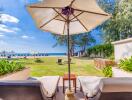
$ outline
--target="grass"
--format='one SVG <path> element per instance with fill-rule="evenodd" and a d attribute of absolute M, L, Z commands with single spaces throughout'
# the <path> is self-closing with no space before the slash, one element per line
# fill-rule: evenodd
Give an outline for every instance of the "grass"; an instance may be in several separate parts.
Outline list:
<path fill-rule="evenodd" d="M 58 58 L 59 57 L 44 57 L 46 58 L 41 58 L 42 61 L 43 59 L 43 63 L 37 63 L 36 64 L 35 59 L 16 59 L 17 61 L 22 62 L 26 65 L 26 66 L 31 67 L 31 76 L 39 77 L 40 76 L 48 76 L 53 75 L 51 76 L 58 75 L 63 76 L 65 72 L 66 74 L 67 72 L 67 64 L 59 65 L 56 63 Z M 71 72 L 76 74 L 77 75 L 90 75 L 103 76 L 102 72 L 96 69 L 95 69 L 94 65 L 93 60 L 84 59 L 72 58 L 71 71 Z M 63 61 L 67 61 L 68 60 L 64 57 L 62 57 Z"/>

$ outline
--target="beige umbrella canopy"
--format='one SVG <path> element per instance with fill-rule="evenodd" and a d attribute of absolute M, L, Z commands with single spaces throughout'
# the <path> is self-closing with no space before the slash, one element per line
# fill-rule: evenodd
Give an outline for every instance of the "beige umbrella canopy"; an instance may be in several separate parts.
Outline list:
<path fill-rule="evenodd" d="M 34 19 L 35 19 L 38 29 L 39 28 L 42 30 L 50 32 L 57 34 L 63 35 L 67 35 L 67 16 L 63 14 L 62 15 L 62 10 L 64 7 L 68 7 L 70 6 L 72 8 L 73 12 L 69 17 L 70 22 L 69 25 L 69 30 L 70 34 L 75 34 L 82 33 L 90 31 L 105 21 L 110 18 L 110 15 L 102 10 L 98 5 L 96 2 L 96 0 L 45 0 L 41 2 L 40 3 L 34 4 L 28 6 L 28 9 L 33 18 Z"/>
<path fill-rule="evenodd" d="M 69 85 L 69 90 L 71 90 L 70 75 L 70 60 L 69 41 L 69 35 L 82 33 L 90 31 L 111 17 L 111 15 L 105 12 L 100 8 L 96 2 L 96 0 L 44 0 L 44 1 L 34 4 L 27 6 L 28 10 L 32 16 L 36 23 L 38 28 L 39 28 L 42 30 L 57 34 L 62 35 L 68 35 L 68 67 Z"/>

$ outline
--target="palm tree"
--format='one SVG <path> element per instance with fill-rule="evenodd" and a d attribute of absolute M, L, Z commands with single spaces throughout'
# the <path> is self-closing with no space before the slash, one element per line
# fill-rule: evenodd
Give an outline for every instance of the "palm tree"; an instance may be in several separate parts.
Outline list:
<path fill-rule="evenodd" d="M 96 42 L 96 41 L 93 36 L 89 33 L 86 33 L 81 35 L 80 34 L 78 44 L 81 48 L 81 51 L 84 52 L 85 52 L 87 47 L 90 46 L 92 46 L 90 45 Z"/>
<path fill-rule="evenodd" d="M 56 42 L 54 46 L 52 47 L 55 47 L 59 45 L 62 46 L 67 46 L 67 36 L 63 35 L 65 36 L 61 35 L 54 35 L 53 33 L 53 36 L 56 40 Z M 72 57 L 74 54 L 75 48 L 77 44 L 77 41 L 76 41 L 78 37 L 78 35 L 74 35 L 70 36 L 70 53 Z"/>
<path fill-rule="evenodd" d="M 83 34 L 71 35 L 70 38 L 70 52 L 71 56 L 74 56 L 75 51 L 76 47 L 80 47 L 81 51 L 85 52 L 86 48 L 90 45 L 92 45 L 90 44 L 95 42 L 95 40 L 90 33 L 85 33 Z M 67 46 L 67 36 L 55 35 L 52 36 L 56 39 L 56 42 L 54 46 L 52 47 L 56 47 L 58 45 L 62 45 L 60 46 L 64 45 Z"/>

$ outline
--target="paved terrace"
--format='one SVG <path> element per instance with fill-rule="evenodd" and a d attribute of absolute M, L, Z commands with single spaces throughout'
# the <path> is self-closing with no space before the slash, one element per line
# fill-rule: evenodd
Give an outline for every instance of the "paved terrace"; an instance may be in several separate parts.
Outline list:
<path fill-rule="evenodd" d="M 113 77 L 132 77 L 132 73 L 127 72 L 120 69 L 116 67 L 114 67 L 112 68 L 113 72 Z M 56 100 L 64 100 L 63 87 L 63 86 L 62 82 L 63 84 L 62 77 L 59 82 L 59 93 L 58 91 Z M 77 100 L 85 100 L 84 97 L 83 93 L 81 92 L 80 91 L 80 85 L 78 79 L 77 81 L 77 93 L 75 93 L 76 99 Z M 68 82 L 66 82 L 67 87 L 68 86 Z"/>

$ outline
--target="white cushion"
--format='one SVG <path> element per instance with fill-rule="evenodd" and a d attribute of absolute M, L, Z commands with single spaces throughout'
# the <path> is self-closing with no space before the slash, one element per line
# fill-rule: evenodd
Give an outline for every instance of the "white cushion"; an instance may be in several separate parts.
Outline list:
<path fill-rule="evenodd" d="M 89 76 L 79 76 L 78 78 L 81 84 L 84 94 L 88 96 L 88 97 L 92 97 L 96 95 L 99 89 L 99 85 L 100 81 L 102 78 L 103 77 Z"/>
<path fill-rule="evenodd" d="M 57 84 L 59 80 L 59 76 L 46 76 L 42 77 L 36 79 L 39 80 L 41 83 L 41 90 L 44 94 L 45 95 L 48 97 L 51 97 L 55 94 L 56 90 L 58 84 Z"/>

